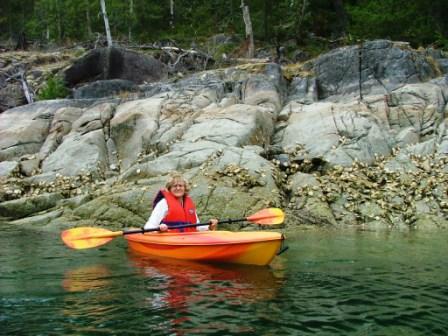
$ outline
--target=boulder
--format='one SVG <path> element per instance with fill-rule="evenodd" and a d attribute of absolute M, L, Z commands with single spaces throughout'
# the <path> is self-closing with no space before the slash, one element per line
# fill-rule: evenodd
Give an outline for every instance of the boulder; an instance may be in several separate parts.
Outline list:
<path fill-rule="evenodd" d="M 95 176 L 99 176 L 100 174 L 108 169 L 108 161 L 106 144 L 102 130 L 95 130 L 82 135 L 77 133 L 73 133 L 67 136 L 62 144 L 42 162 L 42 173 L 58 173 L 64 176 L 74 176 L 89 173 Z"/>
<path fill-rule="evenodd" d="M 370 163 L 375 160 L 375 154 L 387 155 L 390 151 L 390 143 L 388 134 L 380 125 L 377 120 L 368 113 L 359 113 L 364 107 L 356 103 L 348 104 L 317 103 L 310 105 L 289 105 L 292 111 L 286 127 L 282 132 L 283 136 L 279 145 L 292 153 L 298 144 L 303 145 L 310 159 L 317 158 L 323 160 L 331 165 L 340 165 L 344 166 L 351 165 L 354 160 Z"/>
<path fill-rule="evenodd" d="M 118 79 L 112 79 L 110 80 L 101 80 L 90 83 L 77 88 L 73 92 L 73 97 L 76 99 L 88 99 L 108 97 L 116 95 L 123 95 L 140 91 L 138 87 L 134 82 L 128 80 Z"/>
<path fill-rule="evenodd" d="M 64 79 L 68 86 L 72 87 L 78 84 L 88 82 L 95 80 L 121 79 L 131 81 L 137 84 L 162 80 L 167 78 L 167 70 L 165 65 L 151 56 L 148 56 L 124 49 L 112 47 L 113 48 L 101 48 L 93 50 L 78 60 L 64 72 Z"/>
<path fill-rule="evenodd" d="M 318 84 L 319 99 L 339 100 L 348 97 L 353 98 L 375 94 L 386 94 L 406 84 L 425 82 L 440 75 L 440 70 L 434 67 L 425 55 L 413 50 L 408 45 L 402 45 L 386 40 L 377 40 L 363 43 L 359 45 L 338 48 L 317 58 L 314 62 L 313 68 Z"/>
<path fill-rule="evenodd" d="M 19 164 L 17 161 L 1 161 L 0 164 L 0 178 L 4 178 L 10 176 L 15 172 L 18 172 Z"/>
<path fill-rule="evenodd" d="M 38 102 L 31 104 L 10 109 L 0 114 L 0 160 L 19 160 L 24 155 L 31 154 L 37 154 L 47 140 L 53 118 L 58 110 L 65 107 L 72 107 L 81 108 L 93 103 L 92 102 L 68 100 L 55 100 Z"/>
<path fill-rule="evenodd" d="M 27 102 L 20 83 L 12 83 L 0 88 L 0 113 L 8 109 L 23 105 Z"/>
<path fill-rule="evenodd" d="M 52 193 L 31 197 L 27 197 L 19 199 L 8 201 L 0 203 L 0 217 L 17 219 L 29 216 L 38 212 L 52 208 L 56 206 L 57 202 L 63 198 L 60 193 Z"/>
<path fill-rule="evenodd" d="M 25 176 L 31 176 L 36 173 L 38 172 L 40 164 L 40 160 L 36 155 L 32 155 L 30 156 L 26 156 L 22 157 L 19 163 L 20 171 L 21 174 Z"/>
<path fill-rule="evenodd" d="M 110 123 L 110 137 L 114 142 L 118 157 L 121 157 L 121 169 L 127 169 L 136 161 L 140 154 L 145 152 L 149 147 L 150 141 L 158 126 L 158 121 L 163 100 L 155 98 L 139 100 L 124 103 L 117 107 L 115 114 Z"/>

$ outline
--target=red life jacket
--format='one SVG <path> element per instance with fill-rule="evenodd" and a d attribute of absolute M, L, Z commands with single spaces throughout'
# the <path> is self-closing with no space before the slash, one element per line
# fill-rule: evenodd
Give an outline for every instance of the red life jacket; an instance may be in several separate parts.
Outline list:
<path fill-rule="evenodd" d="M 183 207 L 180 201 L 172 195 L 172 193 L 165 189 L 159 190 L 167 202 L 168 206 L 168 213 L 161 222 L 167 224 L 170 230 L 176 232 L 193 232 L 197 231 L 196 227 L 180 229 L 176 230 L 175 227 L 181 225 L 192 224 L 196 224 L 197 220 L 196 213 L 196 209 L 194 203 L 191 198 L 187 195 L 184 196 Z"/>

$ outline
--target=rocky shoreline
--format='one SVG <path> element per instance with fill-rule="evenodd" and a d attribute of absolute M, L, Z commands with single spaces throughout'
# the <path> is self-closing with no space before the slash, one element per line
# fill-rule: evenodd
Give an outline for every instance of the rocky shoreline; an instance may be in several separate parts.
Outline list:
<path fill-rule="evenodd" d="M 448 229 L 448 192 L 447 188 L 448 150 L 446 115 L 448 108 L 448 59 L 435 50 L 416 51 L 403 44 L 387 41 L 371 41 L 362 45 L 340 48 L 307 62 L 284 67 L 273 63 L 261 63 L 204 71 L 176 81 L 162 81 L 134 86 L 131 93 L 122 92 L 106 97 L 44 101 L 7 110 L 0 114 L 0 220 L 17 225 L 30 225 L 44 229 L 91 225 L 113 228 L 141 226 L 149 215 L 152 198 L 165 179 L 165 175 L 172 170 L 182 171 L 193 182 L 192 197 L 196 200 L 201 217 L 216 216 L 222 218 L 240 217 L 268 206 L 282 207 L 287 215 L 286 230 L 294 230 L 301 226 L 372 229 Z"/>

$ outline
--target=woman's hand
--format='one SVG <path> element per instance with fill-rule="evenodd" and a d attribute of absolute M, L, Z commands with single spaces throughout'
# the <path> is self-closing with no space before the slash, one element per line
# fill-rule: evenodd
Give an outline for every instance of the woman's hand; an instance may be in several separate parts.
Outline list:
<path fill-rule="evenodd" d="M 218 223 L 218 219 L 212 218 L 214 219 L 210 219 L 209 222 L 210 223 L 209 226 L 209 230 L 216 230 L 217 228 Z"/>
<path fill-rule="evenodd" d="M 168 227 L 167 225 L 162 223 L 162 224 L 159 225 L 159 228 L 160 232 L 164 232 L 168 231 Z"/>

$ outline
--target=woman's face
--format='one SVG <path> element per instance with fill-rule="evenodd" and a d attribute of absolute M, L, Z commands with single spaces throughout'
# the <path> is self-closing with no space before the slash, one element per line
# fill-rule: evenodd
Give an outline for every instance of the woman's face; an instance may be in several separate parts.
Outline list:
<path fill-rule="evenodd" d="M 169 191 L 177 198 L 181 198 L 184 196 L 185 192 L 185 182 L 181 180 L 175 180 Z"/>

